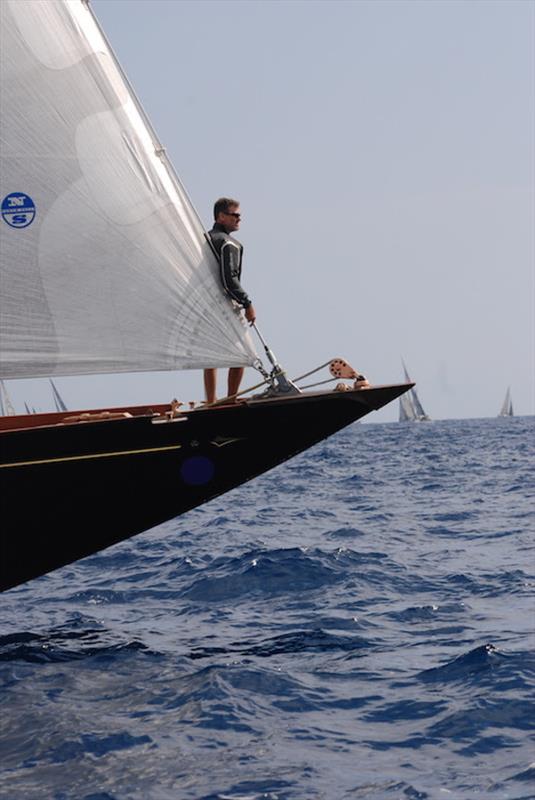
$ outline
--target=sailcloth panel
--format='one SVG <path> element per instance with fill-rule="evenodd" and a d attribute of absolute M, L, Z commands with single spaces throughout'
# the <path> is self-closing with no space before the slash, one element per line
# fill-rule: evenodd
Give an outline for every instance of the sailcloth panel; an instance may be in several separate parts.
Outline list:
<path fill-rule="evenodd" d="M 0 54 L 2 83 L 0 145 L 0 377 L 9 378 L 252 365 L 257 355 L 241 315 L 220 286 L 219 269 L 201 224 L 107 44 L 87 4 L 79 0 L 2 0 Z"/>
<path fill-rule="evenodd" d="M 399 408 L 399 421 L 412 421 L 416 419 L 417 415 L 412 402 L 410 395 L 404 393 L 399 399 L 400 403 Z"/>
<path fill-rule="evenodd" d="M 420 401 L 416 391 L 413 387 L 410 392 L 413 404 L 417 417 L 425 417 L 426 414 Z"/>

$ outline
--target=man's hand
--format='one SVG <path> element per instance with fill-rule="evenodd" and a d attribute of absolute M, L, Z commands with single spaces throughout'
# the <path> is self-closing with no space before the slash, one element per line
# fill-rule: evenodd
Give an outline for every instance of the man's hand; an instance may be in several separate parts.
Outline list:
<path fill-rule="evenodd" d="M 256 313 L 252 304 L 245 309 L 245 315 L 246 319 L 251 325 L 255 322 L 256 318 Z"/>

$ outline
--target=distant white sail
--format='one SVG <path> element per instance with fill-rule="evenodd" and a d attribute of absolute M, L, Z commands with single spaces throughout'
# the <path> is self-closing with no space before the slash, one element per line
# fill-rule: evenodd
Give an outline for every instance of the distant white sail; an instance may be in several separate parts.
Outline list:
<path fill-rule="evenodd" d="M 220 286 L 218 267 L 199 220 L 89 8 L 82 0 L 2 0 L 0 49 L 2 105 L 0 175 L 0 281 L 0 377 L 9 378 L 251 365 L 257 357 L 247 329 Z"/>
<path fill-rule="evenodd" d="M 506 393 L 501 409 L 498 416 L 502 417 L 505 416 L 514 416 L 514 414 L 510 387 L 508 387 Z"/>
<path fill-rule="evenodd" d="M 399 417 L 399 421 L 430 421 L 430 417 L 426 414 L 414 386 L 408 392 L 400 397 Z M 402 360 L 405 381 L 408 383 L 413 382 L 410 378 L 405 364 Z"/>
<path fill-rule="evenodd" d="M 3 380 L 0 380 L 0 416 L 12 416 L 16 415 L 16 411 L 12 403 Z"/>
<path fill-rule="evenodd" d="M 410 395 L 410 393 L 406 393 L 399 398 L 399 421 L 412 421 L 416 419 L 416 413 Z"/>
<path fill-rule="evenodd" d="M 53 380 L 49 379 L 51 387 L 54 400 L 55 407 L 57 411 L 67 411 L 68 409 L 55 384 Z"/>
<path fill-rule="evenodd" d="M 414 387 L 410 391 L 411 396 L 417 417 L 423 420 L 428 420 L 429 418 L 424 410 L 417 393 Z"/>

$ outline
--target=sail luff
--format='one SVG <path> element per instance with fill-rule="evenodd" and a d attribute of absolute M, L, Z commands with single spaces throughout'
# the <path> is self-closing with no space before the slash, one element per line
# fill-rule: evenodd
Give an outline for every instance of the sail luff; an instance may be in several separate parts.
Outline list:
<path fill-rule="evenodd" d="M 190 197 L 186 189 L 168 156 L 166 148 L 162 144 L 159 137 L 152 124 L 134 88 L 122 66 L 106 34 L 88 1 L 87 1 L 87 8 L 92 17 L 94 23 L 106 45 L 117 69 L 126 85 L 139 113 L 152 137 L 155 152 L 165 166 L 166 170 L 178 193 L 183 195 L 187 201 L 187 205 L 197 225 L 202 229 L 205 236 L 206 234 L 201 218 Z"/>

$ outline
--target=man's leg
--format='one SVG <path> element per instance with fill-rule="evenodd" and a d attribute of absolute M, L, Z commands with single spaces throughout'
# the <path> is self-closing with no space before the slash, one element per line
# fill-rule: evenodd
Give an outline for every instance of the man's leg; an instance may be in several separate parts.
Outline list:
<path fill-rule="evenodd" d="M 244 367 L 229 368 L 228 379 L 228 395 L 231 396 L 237 394 L 243 377 L 244 371 Z"/>
<path fill-rule="evenodd" d="M 216 390 L 217 370 L 214 368 L 209 368 L 204 370 L 204 377 L 205 397 L 207 403 L 211 403 L 215 402 L 216 398 Z"/>

